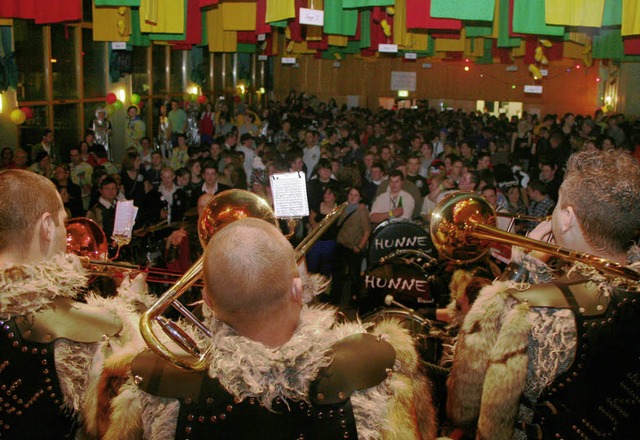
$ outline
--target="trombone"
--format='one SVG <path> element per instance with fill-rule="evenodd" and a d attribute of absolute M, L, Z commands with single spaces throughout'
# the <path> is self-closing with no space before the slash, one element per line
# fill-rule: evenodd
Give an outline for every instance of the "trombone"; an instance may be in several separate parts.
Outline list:
<path fill-rule="evenodd" d="M 207 358 L 207 351 L 202 352 L 195 341 L 181 327 L 160 315 L 171 305 L 175 308 L 200 331 L 210 338 L 211 331 L 177 300 L 202 274 L 203 257 L 200 257 L 187 272 L 142 315 L 139 326 L 142 336 L 149 348 L 178 367 L 187 370 L 200 371 L 206 368 Z M 231 189 L 215 195 L 206 206 L 198 223 L 199 238 L 204 248 L 215 233 L 234 221 L 250 217 L 263 219 L 277 227 L 278 221 L 268 203 L 258 195 L 245 190 Z M 337 219 L 347 206 L 344 202 L 333 210 L 296 248 L 296 259 L 299 263 L 313 244 Z M 181 348 L 193 358 L 179 356 L 159 340 L 153 329 L 154 322 Z"/>
<path fill-rule="evenodd" d="M 582 252 L 566 249 L 551 243 L 547 243 L 510 233 L 496 228 L 496 214 L 492 206 L 480 195 L 468 192 L 455 192 L 445 197 L 436 207 L 431 218 L 430 231 L 432 242 L 441 255 L 449 259 L 460 263 L 476 261 L 487 253 L 492 242 L 514 245 L 551 254 L 566 260 L 583 262 L 592 266 L 603 272 L 627 278 L 636 281 L 640 281 L 640 273 L 609 260 Z"/>

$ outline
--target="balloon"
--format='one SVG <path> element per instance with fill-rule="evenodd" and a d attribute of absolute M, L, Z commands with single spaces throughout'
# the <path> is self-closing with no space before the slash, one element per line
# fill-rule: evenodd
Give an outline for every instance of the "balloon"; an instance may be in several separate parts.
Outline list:
<path fill-rule="evenodd" d="M 106 107 L 107 112 L 109 115 L 113 115 L 114 114 L 116 109 L 115 109 L 114 105 L 110 104 L 109 103 Z"/>
<path fill-rule="evenodd" d="M 33 118 L 33 109 L 29 108 L 31 107 L 24 106 L 19 109 L 24 113 L 27 120 L 29 120 Z"/>
<path fill-rule="evenodd" d="M 207 97 L 205 95 L 201 95 L 197 97 L 197 102 L 200 104 L 205 104 L 207 101 Z"/>
<path fill-rule="evenodd" d="M 120 100 L 116 100 L 113 104 L 113 107 L 117 110 L 119 110 L 123 108 L 123 104 Z"/>
<path fill-rule="evenodd" d="M 109 104 L 114 104 L 117 100 L 117 96 L 114 94 L 116 93 L 109 93 L 106 97 L 106 102 Z"/>
<path fill-rule="evenodd" d="M 189 97 L 190 101 L 195 102 L 197 99 L 197 95 L 195 94 L 190 94 Z"/>
<path fill-rule="evenodd" d="M 141 97 L 137 94 L 133 93 L 135 94 L 132 94 L 130 99 L 132 104 L 137 105 L 140 103 L 141 99 Z"/>
<path fill-rule="evenodd" d="M 11 112 L 10 117 L 11 121 L 15 124 L 18 125 L 22 124 L 25 121 L 26 117 L 24 112 L 20 109 L 16 109 Z"/>
<path fill-rule="evenodd" d="M 145 103 L 145 101 L 141 100 L 138 105 L 137 105 L 139 109 L 142 109 L 144 107 Z"/>

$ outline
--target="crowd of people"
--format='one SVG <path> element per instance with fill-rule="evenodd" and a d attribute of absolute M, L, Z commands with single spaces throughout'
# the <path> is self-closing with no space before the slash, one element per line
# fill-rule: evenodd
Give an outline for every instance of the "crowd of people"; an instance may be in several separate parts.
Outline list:
<path fill-rule="evenodd" d="M 199 196 L 234 188 L 249 189 L 271 202 L 269 175 L 279 172 L 305 172 L 310 213 L 295 230 L 297 243 L 353 191 L 360 195 L 351 199 L 348 215 L 361 205 L 369 216 L 369 225 L 362 219 L 357 238 L 345 240 L 337 227 L 329 229 L 308 255 L 309 270 L 359 283 L 358 275 L 349 276 L 365 256 L 372 226 L 402 218 L 427 223 L 437 203 L 454 190 L 472 191 L 484 195 L 496 211 L 545 218 L 554 210 L 567 159 L 572 152 L 614 149 L 635 153 L 639 128 L 619 114 L 596 112 L 593 116 L 525 114 L 511 117 L 456 111 L 440 111 L 420 105 L 413 109 L 371 111 L 321 102 L 309 96 L 292 92 L 284 102 L 272 101 L 254 112 L 244 102 L 234 107 L 222 99 L 205 105 L 193 132 L 193 102 L 185 108 L 168 97 L 161 104 L 156 136 L 150 135 L 135 106 L 128 109 L 127 149 L 120 164 L 109 161 L 105 145 L 112 129 L 104 110 L 99 109 L 91 127 L 99 129 L 101 134 L 89 129 L 78 146 L 55 146 L 53 131 L 45 130 L 41 143 L 30 148 L 3 148 L 1 168 L 27 168 L 54 180 L 70 217 L 86 216 L 96 221 L 111 238 L 116 201 L 130 199 L 140 208 L 130 252 L 124 252 L 121 257 L 143 265 L 165 265 L 170 231 L 196 221 L 195 209 Z M 524 234 L 534 229 L 536 222 L 516 222 L 514 232 Z M 193 250 L 181 266 L 188 267 L 200 250 Z M 506 228 L 509 222 L 499 218 L 498 227 Z M 198 248 L 197 240 L 191 239 L 192 247 Z"/>
<path fill-rule="evenodd" d="M 0 376 L 3 412 L 0 434 L 8 437 L 73 438 L 76 433 L 101 438 L 325 438 L 492 438 L 632 438 L 640 400 L 640 352 L 633 338 L 640 330 L 638 251 L 633 244 L 640 230 L 640 165 L 634 155 L 639 132 L 620 115 L 557 116 L 511 118 L 429 109 L 378 110 L 348 109 L 292 93 L 284 103 L 271 102 L 258 116 L 244 107 L 232 112 L 223 101 L 205 110 L 201 142 L 190 146 L 190 135 L 175 129 L 164 149 L 145 136 L 129 148 L 117 168 L 90 131 L 80 145 L 59 152 L 50 129 L 43 133 L 42 143 L 30 149 L 3 150 L 0 177 L 0 305 L 2 358 Z M 86 214 L 109 233 L 117 200 L 130 199 L 141 209 L 133 235 L 142 239 L 168 224 L 158 252 L 166 262 L 174 247 L 182 251 L 191 234 L 183 225 L 215 194 L 230 188 L 248 189 L 271 202 L 270 174 L 295 171 L 306 178 L 310 214 L 292 230 L 294 243 L 313 230 L 345 199 L 347 207 L 311 248 L 302 270 L 292 245 L 272 223 L 254 217 L 236 221 L 217 232 L 203 250 L 202 317 L 211 335 L 193 337 L 206 347 L 204 371 L 186 373 L 148 351 L 138 332 L 137 317 L 153 300 L 127 279 L 113 298 L 86 296 L 86 275 L 77 257 L 65 254 L 65 218 Z M 315 304 L 333 277 L 328 301 L 337 305 L 360 294 L 362 263 L 376 227 L 405 221 L 428 222 L 436 204 L 455 190 L 475 192 L 499 211 L 553 218 L 519 225 L 518 232 L 542 241 L 552 234 L 557 245 L 573 251 L 574 259 L 560 264 L 543 252 L 514 249 L 508 270 L 494 281 L 493 274 L 476 268 L 452 279 L 450 310 L 418 310 L 429 318 L 452 321 L 450 370 L 444 391 L 424 369 L 414 340 L 398 321 L 341 323 L 336 308 Z M 187 128 L 176 115 L 164 128 Z M 185 335 L 197 333 L 186 323 Z"/>

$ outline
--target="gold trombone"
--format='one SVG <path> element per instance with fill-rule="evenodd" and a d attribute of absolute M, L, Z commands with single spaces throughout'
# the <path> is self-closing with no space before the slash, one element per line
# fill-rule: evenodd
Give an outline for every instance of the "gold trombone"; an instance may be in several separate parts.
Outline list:
<path fill-rule="evenodd" d="M 211 331 L 177 300 L 202 274 L 203 257 L 200 257 L 178 282 L 163 294 L 156 303 L 143 314 L 140 321 L 140 331 L 149 348 L 178 367 L 187 370 L 200 371 L 207 367 L 207 351 L 202 351 L 191 337 L 175 323 L 163 317 L 162 313 L 171 305 L 177 310 L 200 331 L 210 338 Z M 278 222 L 271 208 L 265 200 L 250 191 L 233 189 L 225 191 L 213 197 L 206 206 L 200 218 L 198 225 L 199 238 L 204 248 L 215 233 L 234 221 L 250 217 L 259 218 L 278 226 Z M 316 229 L 312 230 L 308 236 L 296 247 L 296 258 L 299 263 L 311 246 L 339 216 L 348 204 L 344 203 L 326 216 Z M 155 321 L 169 337 L 193 358 L 179 356 L 159 340 L 153 329 Z"/>
<path fill-rule="evenodd" d="M 550 254 L 566 260 L 583 262 L 592 266 L 601 271 L 631 279 L 636 281 L 640 280 L 640 274 L 615 262 L 582 252 L 576 251 L 514 234 L 496 228 L 496 214 L 492 206 L 480 195 L 468 192 L 455 192 L 445 197 L 436 207 L 432 215 L 430 227 L 432 242 L 441 255 L 456 262 L 470 262 L 479 259 L 489 250 L 491 241 L 510 245 L 514 245 Z"/>

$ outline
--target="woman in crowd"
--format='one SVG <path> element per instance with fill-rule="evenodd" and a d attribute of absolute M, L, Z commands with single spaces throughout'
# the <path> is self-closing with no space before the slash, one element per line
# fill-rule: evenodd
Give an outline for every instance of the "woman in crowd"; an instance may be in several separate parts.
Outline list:
<path fill-rule="evenodd" d="M 332 271 L 334 254 L 336 245 L 337 229 L 334 224 L 326 230 L 307 254 L 307 264 L 309 272 L 314 273 L 319 273 L 330 278 Z M 309 219 L 309 223 L 312 229 L 318 228 L 320 222 L 337 207 L 336 194 L 332 188 L 328 187 L 323 191 L 323 198 L 318 208 L 318 212 L 310 209 Z"/>
<path fill-rule="evenodd" d="M 360 189 L 352 186 L 347 193 L 348 206 L 335 223 L 338 230 L 336 252 L 336 263 L 333 278 L 334 282 L 331 294 L 331 303 L 340 305 L 345 285 L 349 285 L 349 303 L 357 302 L 361 286 L 361 268 L 366 247 L 371 231 L 371 224 L 369 218 L 369 212 L 362 200 L 362 195 Z"/>
<path fill-rule="evenodd" d="M 144 183 L 144 177 L 141 171 L 141 161 L 139 153 L 134 150 L 129 150 L 126 154 L 122 161 L 121 182 L 124 195 L 127 200 L 133 200 L 135 205 L 139 206 L 145 196 Z"/>

